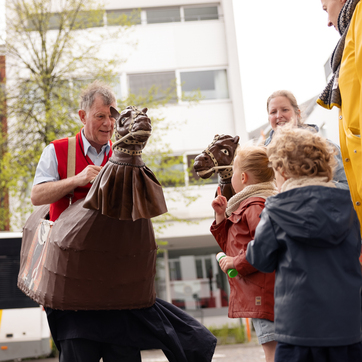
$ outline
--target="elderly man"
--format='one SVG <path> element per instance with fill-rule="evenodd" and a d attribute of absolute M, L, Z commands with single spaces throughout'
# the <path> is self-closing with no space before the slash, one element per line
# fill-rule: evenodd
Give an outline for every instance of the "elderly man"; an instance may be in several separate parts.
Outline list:
<path fill-rule="evenodd" d="M 76 175 L 67 179 L 64 173 L 64 168 L 66 171 L 67 151 L 63 152 L 68 145 L 68 139 L 54 141 L 44 149 L 37 168 L 31 195 L 31 200 L 34 205 L 52 204 L 50 218 L 53 222 L 69 204 L 69 200 L 66 196 L 75 189 L 73 202 L 85 196 L 86 190 L 90 188 L 89 182 L 98 174 L 101 168 L 107 161 L 111 154 L 110 140 L 113 133 L 115 120 L 111 115 L 110 110 L 110 106 L 116 107 L 116 98 L 112 91 L 108 86 L 96 81 L 89 86 L 83 93 L 81 97 L 81 108 L 79 111 L 79 116 L 84 128 L 76 136 Z"/>
<path fill-rule="evenodd" d="M 330 110 L 334 105 L 340 108 L 339 122 L 340 144 L 345 171 L 355 209 L 358 215 L 359 220 L 362 226 L 362 142 L 361 138 L 362 118 L 362 94 L 361 90 L 362 72 L 362 53 L 361 49 L 362 39 L 362 3 L 358 0 L 321 0 L 323 9 L 328 13 L 328 26 L 332 26 L 340 33 L 341 37 L 332 55 L 331 64 L 334 75 L 323 92 L 317 102 L 322 106 Z"/>
<path fill-rule="evenodd" d="M 74 176 L 67 178 L 67 166 L 68 138 L 54 141 L 44 149 L 37 168 L 31 195 L 31 200 L 34 205 L 50 204 L 50 220 L 54 222 L 69 205 L 69 196 L 74 201 L 85 197 L 91 186 L 89 182 L 97 175 L 112 153 L 110 140 L 113 134 L 115 119 L 111 116 L 110 106 L 116 107 L 116 98 L 110 87 L 96 80 L 82 93 L 79 114 L 80 119 L 84 126 L 82 130 L 76 135 L 76 167 Z M 63 311 L 46 308 L 50 328 L 54 339 L 60 351 L 60 362 L 67 362 L 79 361 L 84 362 L 98 361 L 102 356 L 104 361 L 141 361 L 139 349 L 119 346 L 111 339 L 104 336 L 105 332 L 102 327 L 107 326 L 107 334 L 112 332 L 114 325 L 107 323 L 107 317 L 111 317 L 112 311 Z"/>

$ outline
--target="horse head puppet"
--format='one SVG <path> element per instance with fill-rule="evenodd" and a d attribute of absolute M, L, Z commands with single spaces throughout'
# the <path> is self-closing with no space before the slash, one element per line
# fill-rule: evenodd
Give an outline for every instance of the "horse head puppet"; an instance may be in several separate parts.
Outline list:
<path fill-rule="evenodd" d="M 112 145 L 113 153 L 109 160 L 97 176 L 85 200 L 84 207 L 99 211 L 104 215 L 122 220 L 136 220 L 140 218 L 151 218 L 167 212 L 162 188 L 152 171 L 143 162 L 141 154 L 152 132 L 151 120 L 146 114 L 147 108 L 140 110 L 133 106 L 129 106 L 120 113 L 111 106 L 111 114 L 116 119 L 115 132 L 116 142 Z"/>
<path fill-rule="evenodd" d="M 236 150 L 239 145 L 239 136 L 234 137 L 227 135 L 215 135 L 215 136 L 211 144 L 200 154 L 194 159 L 194 169 L 198 176 L 204 179 L 210 178 L 216 171 L 219 176 L 219 184 L 222 194 L 229 200 L 235 193 L 232 187 L 231 182 L 233 171 L 232 167 L 234 159 L 236 155 Z"/>

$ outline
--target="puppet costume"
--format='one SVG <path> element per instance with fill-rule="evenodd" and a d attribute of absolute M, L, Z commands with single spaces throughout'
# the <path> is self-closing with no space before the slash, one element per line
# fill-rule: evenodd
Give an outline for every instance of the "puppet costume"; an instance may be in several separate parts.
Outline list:
<path fill-rule="evenodd" d="M 177 307 L 156 297 L 155 284 L 157 248 L 151 218 L 167 211 L 161 186 L 152 172 L 144 164 L 141 158 L 141 152 L 151 132 L 150 120 L 146 115 L 147 109 L 139 111 L 134 107 L 129 107 L 120 114 L 111 106 L 112 115 L 116 118 L 117 140 L 113 146 L 113 154 L 96 178 L 85 200 L 81 199 L 70 205 L 53 221 L 46 220 L 50 205 L 39 206 L 26 222 L 21 253 L 21 263 L 18 281 L 19 288 L 31 298 L 46 308 L 50 328 L 57 347 L 61 350 L 60 341 L 81 339 L 139 349 L 162 349 L 169 360 L 175 362 L 210 362 L 216 345 L 216 338 L 200 323 Z M 83 168 L 78 165 L 75 173 L 81 172 Z M 128 140 L 128 133 L 132 134 L 133 140 Z M 59 167 L 64 167 L 65 156 Z"/>

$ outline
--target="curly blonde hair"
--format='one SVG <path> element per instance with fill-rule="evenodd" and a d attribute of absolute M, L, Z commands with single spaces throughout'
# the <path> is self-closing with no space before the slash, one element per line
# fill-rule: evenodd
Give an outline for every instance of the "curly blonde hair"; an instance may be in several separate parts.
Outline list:
<path fill-rule="evenodd" d="M 333 173 L 336 162 L 334 155 L 337 153 L 334 147 L 323 138 L 317 134 L 313 133 L 306 129 L 294 128 L 287 125 L 278 129 L 268 147 L 267 152 L 271 164 L 274 169 L 284 173 L 287 177 L 297 178 L 305 176 L 316 177 L 328 177 L 329 182 L 333 177 Z"/>
<path fill-rule="evenodd" d="M 274 173 L 273 169 L 269 165 L 269 161 L 266 150 L 266 147 L 247 144 L 243 146 L 237 148 L 237 157 L 234 163 L 238 165 L 242 172 L 248 172 L 252 173 L 258 183 L 266 182 L 274 180 Z"/>

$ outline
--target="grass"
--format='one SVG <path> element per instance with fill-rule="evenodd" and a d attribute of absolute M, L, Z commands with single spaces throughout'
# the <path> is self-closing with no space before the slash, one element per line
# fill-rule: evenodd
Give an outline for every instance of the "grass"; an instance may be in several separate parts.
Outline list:
<path fill-rule="evenodd" d="M 244 343 L 246 340 L 246 334 L 244 326 L 241 323 L 240 326 L 231 327 L 227 324 L 226 324 L 221 327 L 222 328 L 212 326 L 208 328 L 213 335 L 217 338 L 218 342 L 218 344 L 229 344 Z"/>

